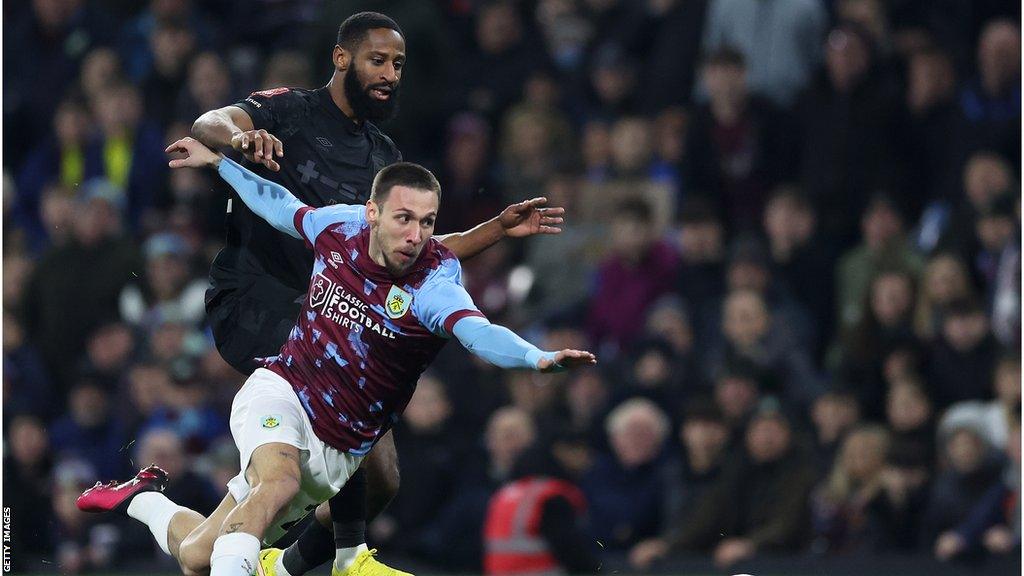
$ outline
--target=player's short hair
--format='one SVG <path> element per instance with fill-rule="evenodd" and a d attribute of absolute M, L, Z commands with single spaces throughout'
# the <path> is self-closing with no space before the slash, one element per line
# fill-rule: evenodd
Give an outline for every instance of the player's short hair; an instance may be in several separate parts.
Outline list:
<path fill-rule="evenodd" d="M 359 44 L 365 39 L 369 30 L 382 28 L 394 30 L 404 38 L 404 34 L 398 24 L 391 18 L 381 13 L 368 11 L 356 13 L 349 17 L 339 26 L 336 44 L 349 51 L 354 53 Z"/>
<path fill-rule="evenodd" d="M 403 186 L 419 190 L 431 191 L 437 195 L 440 200 L 441 189 L 438 181 L 431 171 L 418 164 L 407 162 L 400 162 L 388 166 L 378 172 L 372 183 L 370 199 L 379 205 L 384 203 L 393 187 L 398 186 Z"/>

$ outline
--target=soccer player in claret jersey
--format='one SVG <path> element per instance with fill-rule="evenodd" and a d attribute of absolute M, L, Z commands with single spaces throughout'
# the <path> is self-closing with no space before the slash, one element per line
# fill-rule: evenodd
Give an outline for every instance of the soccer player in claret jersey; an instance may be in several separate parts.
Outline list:
<path fill-rule="evenodd" d="M 452 335 L 474 354 L 502 368 L 524 368 L 549 372 L 597 363 L 591 352 L 573 350 L 543 352 L 505 328 L 489 323 L 460 284 L 461 268 L 456 256 L 431 236 L 440 201 L 440 187 L 431 172 L 413 163 L 392 164 L 376 174 L 366 206 L 338 205 L 315 209 L 301 203 L 286 189 L 213 152 L 192 138 L 183 138 L 168 148 L 188 155 L 170 162 L 172 167 L 215 167 L 252 211 L 282 232 L 303 240 L 314 253 L 314 264 L 307 297 L 291 334 L 278 355 L 264 359 L 265 367 L 254 372 L 233 400 L 230 427 L 241 456 L 241 472 L 228 483 L 229 493 L 209 518 L 175 504 L 159 493 L 168 478 L 154 465 L 124 484 L 98 484 L 79 497 L 79 508 L 91 512 L 122 511 L 147 524 L 162 549 L 177 559 L 186 575 L 249 576 L 256 570 L 261 542 L 274 542 L 292 525 L 339 490 L 380 437 L 387 432 L 408 403 L 419 377 Z M 340 561 L 349 554 L 339 549 L 333 572 L 338 575 L 349 567 Z"/>

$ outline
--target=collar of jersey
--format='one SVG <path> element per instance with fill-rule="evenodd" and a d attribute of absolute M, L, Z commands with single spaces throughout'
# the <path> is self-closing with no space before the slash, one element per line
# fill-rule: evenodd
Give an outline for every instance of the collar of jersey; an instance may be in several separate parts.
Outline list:
<path fill-rule="evenodd" d="M 338 120 L 348 132 L 355 134 L 362 134 L 365 130 L 365 120 L 362 124 L 358 124 L 346 115 L 336 104 L 333 100 L 327 85 L 316 90 L 318 94 L 321 107 L 331 116 Z"/>

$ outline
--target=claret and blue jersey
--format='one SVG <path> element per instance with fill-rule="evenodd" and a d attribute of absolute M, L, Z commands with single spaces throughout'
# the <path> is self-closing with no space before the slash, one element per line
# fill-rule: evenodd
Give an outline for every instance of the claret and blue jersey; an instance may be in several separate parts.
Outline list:
<path fill-rule="evenodd" d="M 461 267 L 455 255 L 433 238 L 402 277 L 394 277 L 369 256 L 370 226 L 365 217 L 365 206 L 334 205 L 316 209 L 302 204 L 283 187 L 263 179 L 226 158 L 220 164 L 219 173 L 254 211 L 279 230 L 302 240 L 314 251 L 314 264 L 306 298 L 291 334 L 277 356 L 261 359 L 265 366 L 287 380 L 298 396 L 318 437 L 333 448 L 360 455 L 366 454 L 403 411 L 414 391 L 417 380 L 453 334 L 471 351 L 502 367 L 534 368 L 541 357 L 548 356 L 503 327 L 486 322 L 461 283 Z"/>
<path fill-rule="evenodd" d="M 267 367 L 291 382 L 320 438 L 332 446 L 358 454 L 365 454 L 405 408 L 422 373 L 445 344 L 455 321 L 467 316 L 482 316 L 460 283 L 461 269 L 457 258 L 441 244 L 432 238 L 408 273 L 397 280 L 368 256 L 370 228 L 365 218 L 365 206 L 338 205 L 319 209 L 303 208 L 295 212 L 295 226 L 314 251 L 314 265 L 309 291 L 296 325 L 278 356 L 267 360 Z"/>

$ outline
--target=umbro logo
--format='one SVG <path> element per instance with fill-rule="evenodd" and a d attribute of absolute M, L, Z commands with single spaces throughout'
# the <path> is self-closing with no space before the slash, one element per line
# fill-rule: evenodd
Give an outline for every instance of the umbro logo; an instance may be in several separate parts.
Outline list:
<path fill-rule="evenodd" d="M 317 136 L 315 139 L 321 146 L 326 147 L 332 147 L 333 145 L 331 141 L 326 138 Z"/>

